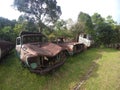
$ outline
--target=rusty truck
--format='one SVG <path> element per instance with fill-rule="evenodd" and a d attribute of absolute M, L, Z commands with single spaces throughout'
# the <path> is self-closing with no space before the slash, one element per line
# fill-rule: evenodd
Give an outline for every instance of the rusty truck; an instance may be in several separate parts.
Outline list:
<path fill-rule="evenodd" d="M 67 51 L 67 55 L 74 55 L 79 53 L 83 51 L 85 46 L 83 43 L 81 43 L 74 41 L 65 41 L 63 37 L 60 37 L 56 39 L 58 40 L 54 43 L 56 43 Z"/>
<path fill-rule="evenodd" d="M 32 72 L 40 74 L 44 74 L 49 72 L 64 64 L 64 63 L 66 59 L 66 50 L 58 45 L 47 41 L 47 40 L 46 36 L 41 33 L 30 32 L 22 31 L 19 35 L 19 37 L 17 37 L 16 42 L 16 49 L 17 55 L 20 60 L 21 64 L 26 67 L 28 67 L 28 69 Z"/>

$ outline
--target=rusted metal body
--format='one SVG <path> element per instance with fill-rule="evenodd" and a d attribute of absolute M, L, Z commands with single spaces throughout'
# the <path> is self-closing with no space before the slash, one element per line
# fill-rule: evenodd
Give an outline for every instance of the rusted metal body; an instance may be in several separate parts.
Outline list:
<path fill-rule="evenodd" d="M 69 55 L 73 55 L 81 52 L 84 50 L 84 44 L 79 42 L 72 42 L 74 41 L 70 42 L 66 42 L 65 43 L 64 38 L 59 38 L 56 43 L 66 50 L 67 51 Z"/>
<path fill-rule="evenodd" d="M 10 51 L 14 48 L 14 44 L 8 41 L 6 41 L 0 40 L 0 59 L 1 59 L 7 55 L 7 53 L 8 55 Z"/>
<path fill-rule="evenodd" d="M 66 58 L 65 51 L 63 48 L 56 44 L 49 42 L 46 41 L 46 37 L 43 34 L 39 33 L 24 32 L 23 31 L 17 39 L 16 44 L 16 48 L 17 54 L 22 64 L 23 64 L 29 68 L 31 72 L 34 72 L 40 74 L 44 74 L 62 65 L 63 64 L 64 64 Z"/>

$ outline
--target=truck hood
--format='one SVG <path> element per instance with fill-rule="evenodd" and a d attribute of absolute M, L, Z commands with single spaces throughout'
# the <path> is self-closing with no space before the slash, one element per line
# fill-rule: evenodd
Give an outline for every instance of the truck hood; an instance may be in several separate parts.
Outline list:
<path fill-rule="evenodd" d="M 77 42 L 63 42 L 65 43 L 61 43 L 57 44 L 59 45 L 63 48 L 69 51 L 73 51 L 73 47 L 78 44 L 81 44 Z"/>
<path fill-rule="evenodd" d="M 75 45 L 80 43 L 77 42 L 68 42 L 64 43 L 64 45 Z"/>
<path fill-rule="evenodd" d="M 60 43 L 58 44 L 64 48 L 73 48 L 75 46 L 73 45 L 79 44 L 81 43 L 75 42 L 63 42 L 65 43 Z"/>
<path fill-rule="evenodd" d="M 45 44 L 41 43 L 37 44 L 33 43 L 35 44 L 31 43 L 33 44 L 26 44 L 23 46 L 23 50 L 25 48 L 28 53 L 33 55 L 38 56 L 38 55 L 41 56 L 50 56 L 51 57 L 56 55 L 60 52 L 61 52 L 62 49 L 63 48 L 55 44 L 51 43 L 43 43 Z"/>

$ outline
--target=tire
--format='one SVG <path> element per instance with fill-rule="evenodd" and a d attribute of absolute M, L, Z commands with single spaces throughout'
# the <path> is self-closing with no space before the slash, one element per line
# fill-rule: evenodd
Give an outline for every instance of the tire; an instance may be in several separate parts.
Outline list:
<path fill-rule="evenodd" d="M 25 63 L 21 61 L 21 64 L 23 68 L 26 68 L 27 67 Z"/>

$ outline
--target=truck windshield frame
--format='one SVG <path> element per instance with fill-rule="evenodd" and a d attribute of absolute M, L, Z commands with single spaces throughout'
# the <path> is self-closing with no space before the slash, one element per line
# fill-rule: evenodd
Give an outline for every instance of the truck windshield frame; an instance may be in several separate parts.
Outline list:
<path fill-rule="evenodd" d="M 23 35 L 22 38 L 22 44 L 32 43 L 41 42 L 46 42 L 47 40 L 48 39 L 44 36 L 38 35 Z"/>

